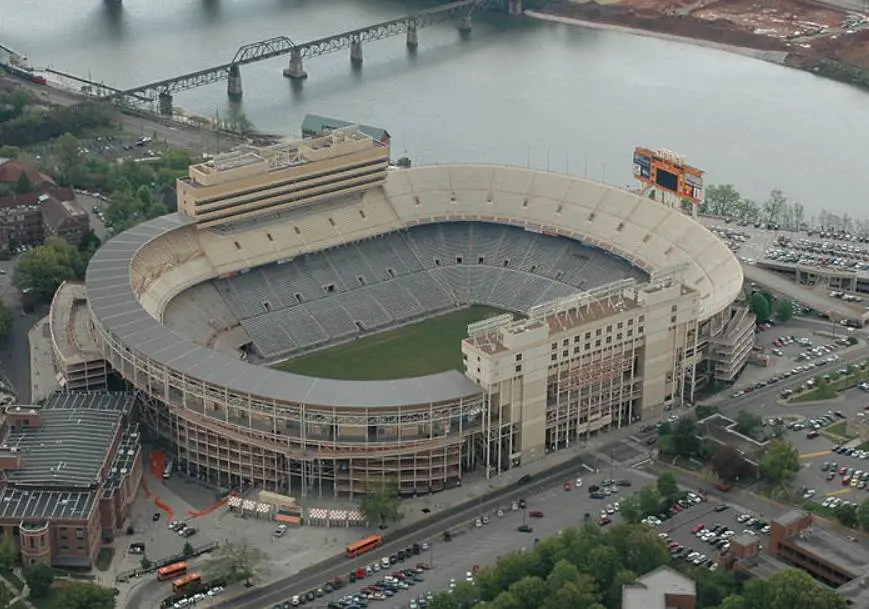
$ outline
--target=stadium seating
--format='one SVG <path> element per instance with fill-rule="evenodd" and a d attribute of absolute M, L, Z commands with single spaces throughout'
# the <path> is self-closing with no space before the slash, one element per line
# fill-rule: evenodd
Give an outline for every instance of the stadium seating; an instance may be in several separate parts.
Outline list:
<path fill-rule="evenodd" d="M 210 281 L 193 286 L 170 301 L 163 313 L 163 323 L 169 328 L 179 333 L 193 338 L 205 345 L 210 345 L 215 336 L 239 325 L 238 318 L 232 313 L 224 300 Z"/>
<path fill-rule="evenodd" d="M 569 240 L 552 237 L 506 225 L 464 222 L 414 226 L 407 230 L 352 243 L 277 264 L 268 265 L 228 278 L 216 279 L 211 284 L 226 304 L 222 312 L 206 304 L 196 318 L 178 313 L 187 306 L 213 300 L 214 292 L 188 290 L 167 311 L 169 322 L 180 331 L 213 334 L 211 319 L 238 319 L 261 357 L 269 359 L 290 355 L 475 303 L 526 313 L 532 306 L 630 276 L 641 277 L 643 273 L 602 251 Z"/>

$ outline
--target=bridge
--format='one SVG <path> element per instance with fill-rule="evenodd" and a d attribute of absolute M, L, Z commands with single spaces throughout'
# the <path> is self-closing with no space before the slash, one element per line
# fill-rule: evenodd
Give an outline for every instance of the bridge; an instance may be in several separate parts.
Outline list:
<path fill-rule="evenodd" d="M 173 94 L 226 80 L 229 99 L 240 99 L 243 93 L 240 66 L 283 56 L 289 55 L 289 65 L 283 72 L 284 76 L 298 81 L 307 78 L 303 60 L 349 49 L 351 62 L 355 65 L 361 65 L 363 58 L 362 44 L 406 34 L 406 46 L 413 51 L 419 46 L 418 29 L 449 21 L 457 21 L 459 32 L 468 33 L 472 26 L 471 15 L 475 8 L 495 9 L 506 6 L 510 15 L 522 14 L 522 0 L 459 0 L 448 4 L 424 10 L 401 17 L 303 43 L 297 43 L 284 35 L 241 46 L 231 61 L 227 63 L 120 91 L 116 90 L 106 92 L 99 98 L 122 104 L 135 104 L 143 101 L 158 102 L 161 114 L 171 114 Z"/>

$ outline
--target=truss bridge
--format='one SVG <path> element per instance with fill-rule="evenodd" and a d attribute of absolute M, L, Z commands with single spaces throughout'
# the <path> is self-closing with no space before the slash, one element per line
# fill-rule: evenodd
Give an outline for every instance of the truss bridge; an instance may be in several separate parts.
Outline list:
<path fill-rule="evenodd" d="M 359 66 L 363 59 L 363 44 L 405 34 L 407 48 L 414 51 L 418 45 L 418 33 L 421 28 L 454 20 L 460 32 L 467 34 L 472 28 L 471 16 L 474 9 L 479 8 L 492 10 L 506 8 L 510 14 L 522 14 L 522 0 L 459 0 L 445 5 L 435 7 L 383 22 L 298 44 L 286 36 L 279 36 L 241 46 L 230 62 L 124 90 L 99 89 L 99 98 L 117 103 L 132 105 L 143 102 L 159 102 L 161 114 L 172 114 L 172 97 L 180 92 L 226 80 L 228 96 L 232 99 L 240 99 L 243 93 L 241 74 L 241 66 L 282 56 L 289 55 L 289 64 L 282 74 L 290 79 L 301 80 L 307 77 L 303 60 L 349 49 L 351 62 Z"/>

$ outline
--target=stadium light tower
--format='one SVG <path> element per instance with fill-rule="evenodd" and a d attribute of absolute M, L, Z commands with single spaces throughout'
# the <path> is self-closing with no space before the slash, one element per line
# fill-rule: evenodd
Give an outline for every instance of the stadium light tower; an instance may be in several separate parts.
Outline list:
<path fill-rule="evenodd" d="M 636 147 L 633 156 L 633 173 L 640 186 L 640 193 L 669 207 L 679 209 L 689 208 L 693 217 L 697 216 L 697 209 L 703 200 L 703 171 L 685 163 L 684 158 L 673 152 L 665 149 L 651 150 L 641 147 Z"/>

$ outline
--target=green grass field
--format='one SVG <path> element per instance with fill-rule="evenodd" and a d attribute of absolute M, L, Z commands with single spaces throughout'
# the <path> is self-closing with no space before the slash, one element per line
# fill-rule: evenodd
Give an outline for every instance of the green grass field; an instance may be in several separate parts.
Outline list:
<path fill-rule="evenodd" d="M 426 375 L 454 369 L 461 370 L 461 340 L 465 338 L 468 324 L 500 314 L 505 312 L 495 308 L 477 305 L 414 324 L 380 333 L 273 365 L 275 369 L 314 377 L 350 380 L 385 380 Z"/>

